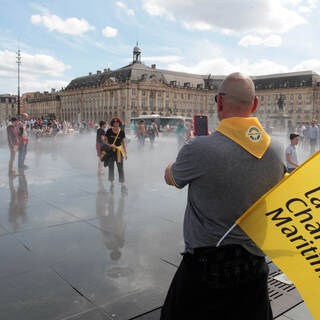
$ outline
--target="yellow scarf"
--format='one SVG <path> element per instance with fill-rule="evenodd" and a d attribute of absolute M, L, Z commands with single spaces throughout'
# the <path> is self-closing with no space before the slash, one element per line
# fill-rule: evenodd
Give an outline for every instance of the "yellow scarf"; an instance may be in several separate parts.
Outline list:
<path fill-rule="evenodd" d="M 124 152 L 122 147 L 121 145 L 119 146 L 115 146 L 114 152 L 117 152 L 117 162 L 120 163 L 121 161 L 121 154 L 123 158 L 124 156 Z"/>
<path fill-rule="evenodd" d="M 229 138 L 238 144 L 251 154 L 257 158 L 261 159 L 268 148 L 270 144 L 270 136 L 265 132 L 257 118 L 253 117 L 247 118 L 235 117 L 223 119 L 218 126 L 216 130 Z"/>

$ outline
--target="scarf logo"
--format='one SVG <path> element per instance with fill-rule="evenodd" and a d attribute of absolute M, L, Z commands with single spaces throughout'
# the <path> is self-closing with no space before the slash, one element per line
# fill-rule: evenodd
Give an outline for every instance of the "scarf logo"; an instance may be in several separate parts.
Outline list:
<path fill-rule="evenodd" d="M 246 134 L 246 135 L 251 141 L 256 143 L 260 141 L 262 137 L 263 133 L 259 128 L 255 126 L 251 126 L 248 130 Z"/>

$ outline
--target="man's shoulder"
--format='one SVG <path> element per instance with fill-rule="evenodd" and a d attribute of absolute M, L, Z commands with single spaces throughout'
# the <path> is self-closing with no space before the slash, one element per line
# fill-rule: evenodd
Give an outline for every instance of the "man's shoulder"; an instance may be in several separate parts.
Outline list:
<path fill-rule="evenodd" d="M 290 143 L 286 148 L 285 153 L 291 153 L 293 149 L 292 145 Z"/>

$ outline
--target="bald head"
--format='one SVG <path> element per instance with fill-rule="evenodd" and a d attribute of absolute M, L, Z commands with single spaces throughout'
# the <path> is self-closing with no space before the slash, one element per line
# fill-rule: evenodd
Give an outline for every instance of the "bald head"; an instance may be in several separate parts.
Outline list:
<path fill-rule="evenodd" d="M 229 107 L 236 110 L 239 109 L 243 110 L 246 109 L 250 109 L 253 107 L 255 96 L 255 87 L 253 82 L 250 77 L 244 74 L 240 73 L 233 73 L 228 76 L 225 79 L 222 83 L 219 89 L 219 93 L 224 93 L 227 95 L 223 96 L 224 103 Z"/>

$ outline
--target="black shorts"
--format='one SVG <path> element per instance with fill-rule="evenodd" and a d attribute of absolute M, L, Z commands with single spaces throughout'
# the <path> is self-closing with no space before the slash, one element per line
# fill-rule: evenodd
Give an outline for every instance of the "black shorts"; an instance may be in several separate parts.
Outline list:
<path fill-rule="evenodd" d="M 240 246 L 229 245 L 216 248 L 204 248 L 195 251 L 195 254 L 185 254 L 181 263 L 173 279 L 164 304 L 161 315 L 161 320 L 186 320 L 190 319 L 213 320 L 233 320 L 237 319 L 254 320 L 272 320 L 273 317 L 268 295 L 267 281 L 268 273 L 268 267 L 264 258 L 253 255 Z"/>

